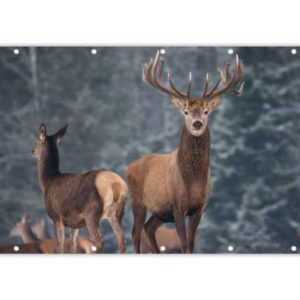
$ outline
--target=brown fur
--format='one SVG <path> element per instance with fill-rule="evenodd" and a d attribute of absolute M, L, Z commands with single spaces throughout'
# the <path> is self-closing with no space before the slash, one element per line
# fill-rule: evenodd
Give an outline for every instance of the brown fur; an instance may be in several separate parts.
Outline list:
<path fill-rule="evenodd" d="M 22 248 L 19 252 L 24 253 L 20 251 L 26 251 L 26 253 L 56 253 L 58 245 L 57 239 L 51 239 L 47 234 L 45 227 L 45 223 L 40 220 L 36 223 L 34 225 L 30 225 L 28 215 L 24 215 L 21 220 L 21 221 L 16 223 L 14 227 L 11 229 L 10 236 L 17 236 L 21 238 L 23 242 Z M 93 253 L 92 249 L 93 243 L 87 239 L 79 237 L 78 242 L 79 247 L 76 249 L 75 253 Z M 73 244 L 71 239 L 66 239 L 64 246 L 64 252 L 69 253 L 74 253 Z M 8 253 L 13 250 L 13 246 L 8 246 L 1 249 L 7 249 Z M 40 233 L 36 236 L 35 232 Z M 35 230 L 32 229 L 35 228 Z"/>
<path fill-rule="evenodd" d="M 152 246 L 154 252 L 159 252 L 157 241 L 153 239 L 156 229 L 164 222 L 175 222 L 181 242 L 183 252 L 192 252 L 193 250 L 195 235 L 195 231 L 199 223 L 203 208 L 206 203 L 208 191 L 209 163 L 209 132 L 208 127 L 204 134 L 199 137 L 193 137 L 184 127 L 179 147 L 172 153 L 163 155 L 155 154 L 146 156 L 132 163 L 128 166 L 127 173 L 129 187 L 132 194 L 133 202 L 134 225 L 133 232 L 133 238 L 137 252 L 140 252 L 140 237 L 144 223 L 147 209 L 151 212 L 152 216 L 145 225 L 145 229 L 148 233 L 150 241 L 152 235 Z M 190 221 L 188 237 L 186 235 L 182 220 L 185 216 L 190 216 Z M 182 219 L 176 224 L 176 218 Z"/>
<path fill-rule="evenodd" d="M 34 242 L 21 244 L 5 245 L 0 245 L 0 253 L 13 253 L 17 254 L 28 253 L 28 254 L 32 253 L 50 254 L 57 253 L 58 243 L 56 239 L 49 239 L 47 240 Z M 92 253 L 91 247 L 93 244 L 89 240 L 85 239 L 79 239 L 79 248 L 77 253 Z M 67 239 L 64 244 L 64 253 L 74 253 L 72 249 L 73 245 L 71 239 Z M 19 251 L 15 251 L 14 249 L 15 245 L 19 247 Z"/>
<path fill-rule="evenodd" d="M 198 201 L 199 199 L 206 200 L 207 189 L 208 185 L 209 165 L 209 154 L 210 140 L 208 127 L 201 137 L 195 137 L 188 133 L 185 127 L 182 133 L 181 142 L 178 150 L 177 157 L 178 166 L 189 198 L 193 201 L 196 200 L 196 206 L 191 205 L 191 209 L 197 209 Z"/>
<path fill-rule="evenodd" d="M 0 248 L 0 253 L 13 254 L 25 254 L 39 253 L 43 253 L 38 242 L 34 242 L 34 243 L 21 244 L 11 245 L 1 245 Z M 14 249 L 15 245 L 19 247 L 19 251 L 16 252 Z"/>
<path fill-rule="evenodd" d="M 93 243 L 87 239 L 82 238 L 78 238 L 78 247 L 76 248 L 76 252 L 74 252 L 73 245 L 73 241 L 70 239 L 65 240 L 64 249 L 64 253 L 93 253 L 92 249 Z M 58 241 L 55 239 L 46 239 L 48 240 L 41 241 L 40 244 L 40 248 L 42 252 L 42 253 L 46 253 L 48 254 L 53 253 L 57 253 Z"/>
<path fill-rule="evenodd" d="M 45 253 L 55 253 L 57 249 L 58 244 L 57 243 L 57 239 L 52 239 L 49 235 L 47 229 L 46 224 L 44 219 L 40 219 L 40 220 L 31 226 L 31 229 L 34 234 L 39 241 L 41 245 L 42 252 Z M 70 239 L 65 241 L 65 245 L 64 252 L 79 253 L 92 253 L 93 251 L 93 243 L 87 239 L 82 237 L 78 236 L 79 232 L 78 231 L 75 237 L 76 238 L 75 242 L 76 244 L 74 249 L 74 241 Z M 73 233 L 74 235 L 74 230 Z"/>
<path fill-rule="evenodd" d="M 175 228 L 169 228 L 163 225 L 157 229 L 157 230 L 155 234 L 158 246 L 161 252 L 168 253 L 180 253 L 181 251 L 181 247 L 179 239 Z M 150 242 L 145 231 L 142 232 L 141 243 L 141 253 L 151 253 L 152 251 L 152 247 Z"/>

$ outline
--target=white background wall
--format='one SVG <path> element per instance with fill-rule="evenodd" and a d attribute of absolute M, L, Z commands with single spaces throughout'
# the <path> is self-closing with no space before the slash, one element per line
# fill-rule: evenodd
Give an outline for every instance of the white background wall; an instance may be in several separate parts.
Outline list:
<path fill-rule="evenodd" d="M 198 45 L 299 45 L 299 10 L 295 5 L 296 1 L 260 1 L 254 0 L 246 2 L 229 0 L 218 3 L 214 1 L 164 1 L 111 1 L 105 3 L 98 1 L 64 1 L 31 1 L 1 1 L 0 12 L 0 40 L 2 45 L 26 45 L 30 44 L 49 45 L 93 45 L 97 44 L 130 45 L 134 44 L 145 45 L 153 44 Z M 1 299 L 124 299 L 128 298 L 147 299 L 296 299 L 299 292 L 299 263 L 298 254 L 281 256 L 238 256 L 234 255 L 202 256 L 141 257 L 101 256 L 88 257 L 56 256 L 0 256 L 0 265 Z"/>

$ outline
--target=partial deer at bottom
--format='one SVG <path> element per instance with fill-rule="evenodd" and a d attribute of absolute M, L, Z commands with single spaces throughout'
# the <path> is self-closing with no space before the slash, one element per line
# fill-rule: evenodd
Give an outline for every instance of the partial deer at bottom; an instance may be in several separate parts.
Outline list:
<path fill-rule="evenodd" d="M 25 214 L 20 221 L 16 223 L 10 232 L 10 237 L 20 237 L 24 244 L 17 245 L 21 251 L 25 249 L 30 253 L 54 253 L 57 251 L 58 243 L 56 238 L 52 238 L 47 234 L 46 225 L 44 219 L 40 219 L 39 221 L 32 225 L 30 223 L 30 219 L 28 214 Z M 64 246 L 64 252 L 71 253 L 93 253 L 93 243 L 88 240 L 88 239 L 76 236 L 77 240 L 76 243 L 77 243 L 75 248 L 73 239 L 66 239 Z M 13 245 L 9 247 L 13 250 L 13 246 Z M 21 253 L 23 252 L 17 251 Z"/>
<path fill-rule="evenodd" d="M 33 233 L 28 222 L 30 217 L 26 214 L 24 214 L 19 222 L 17 222 L 11 230 L 9 234 L 9 237 L 20 237 L 22 240 L 23 244 L 3 245 L 0 246 L 0 253 L 43 253 L 43 252 L 38 241 L 36 237 Z"/>
<path fill-rule="evenodd" d="M 242 94 L 243 84 L 243 69 L 237 55 L 233 72 L 227 63 L 224 68 L 219 70 L 221 79 L 213 87 L 209 87 L 209 76 L 207 75 L 202 95 L 197 97 L 191 95 L 192 78 L 191 73 L 187 91 L 182 91 L 175 87 L 169 72 L 167 84 L 162 81 L 164 59 L 158 51 L 154 59 L 145 65 L 143 75 L 145 81 L 155 88 L 170 96 L 173 104 L 177 107 L 184 117 L 184 121 L 179 146 L 173 152 L 166 154 L 151 154 L 143 157 L 131 163 L 128 167 L 127 172 L 128 184 L 133 199 L 132 203 L 134 219 L 134 223 L 132 235 L 135 249 L 137 253 L 141 252 L 140 245 L 142 233 L 144 229 L 151 244 L 152 252 L 159 253 L 159 248 L 155 234 L 160 225 L 165 222 L 175 222 L 177 232 L 180 240 L 182 252 L 187 253 L 193 253 L 196 231 L 208 200 L 210 171 L 210 134 L 208 124 L 210 114 L 221 104 L 220 97 L 223 93 L 228 92 L 238 95 Z M 150 218 L 146 221 L 147 212 L 151 213 Z M 188 217 L 188 224 L 185 223 Z"/>
<path fill-rule="evenodd" d="M 79 233 L 79 229 L 75 229 L 77 230 L 73 230 L 72 236 L 70 240 L 66 240 L 65 243 L 65 252 L 80 253 L 93 253 L 94 246 L 92 242 L 86 238 L 80 236 Z M 43 241 L 48 246 L 51 242 L 57 244 L 57 240 L 52 238 L 49 234 L 47 229 L 47 225 L 44 218 L 40 218 L 37 222 L 32 225 L 31 228 L 32 231 L 38 239 L 39 241 Z"/>
<path fill-rule="evenodd" d="M 38 241 L 37 237 L 34 234 L 31 228 L 29 221 L 30 218 L 28 214 L 24 214 L 19 222 L 17 222 L 11 230 L 9 234 L 10 237 L 20 237 L 22 240 L 24 244 L 29 243 L 34 243 Z"/>
<path fill-rule="evenodd" d="M 163 253 L 180 253 L 181 251 L 181 247 L 179 239 L 175 228 L 170 228 L 166 226 L 162 225 L 157 230 L 155 234 L 156 239 L 159 250 Z M 152 253 L 152 249 L 151 244 L 145 231 L 142 232 L 141 240 L 141 244 L 140 249 L 141 249 L 141 253 Z"/>
<path fill-rule="evenodd" d="M 62 128 L 52 135 L 47 134 L 46 125 L 42 124 L 39 129 L 35 147 L 32 154 L 37 158 L 38 175 L 39 181 L 44 197 L 47 213 L 54 223 L 56 227 L 57 237 L 59 244 L 59 251 L 64 253 L 65 231 L 65 226 L 74 229 L 76 234 L 76 230 L 82 227 L 87 227 L 90 239 L 93 243 L 98 251 L 103 250 L 103 244 L 102 235 L 99 229 L 99 221 L 104 218 L 108 219 L 111 225 L 117 239 L 119 248 L 121 253 L 125 252 L 126 248 L 124 235 L 122 227 L 122 219 L 128 190 L 127 185 L 121 177 L 112 171 L 106 170 L 94 170 L 79 174 L 62 173 L 59 168 L 59 158 L 58 145 L 66 132 L 67 126 Z"/>

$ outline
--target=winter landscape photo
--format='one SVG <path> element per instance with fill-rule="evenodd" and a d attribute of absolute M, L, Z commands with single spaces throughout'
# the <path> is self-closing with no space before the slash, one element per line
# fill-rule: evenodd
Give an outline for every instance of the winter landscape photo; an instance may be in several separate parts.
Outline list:
<path fill-rule="evenodd" d="M 86 253 L 95 252 L 112 253 L 181 253 L 295 253 L 300 245 L 300 151 L 300 80 L 300 53 L 297 48 L 276 47 L 0 47 L 0 126 L 1 140 L 0 161 L 2 171 L 0 177 L 0 252 L 40 253 L 75 252 Z M 207 171 L 195 179 L 185 180 L 189 174 L 184 165 L 190 149 L 182 147 L 185 130 L 188 139 L 196 140 L 204 135 L 208 127 L 210 136 L 199 147 L 207 148 L 207 161 L 203 162 L 201 154 L 198 162 Z M 183 200 L 171 205 L 162 194 L 179 196 L 181 190 L 188 195 L 198 195 L 204 199 L 200 206 L 194 205 L 195 196 L 188 199 L 190 206 Z M 47 185 L 50 177 L 56 176 L 58 170 L 65 175 L 55 181 L 55 187 L 50 190 Z M 45 144 L 52 162 L 42 162 Z M 152 158 L 152 153 L 171 154 L 165 158 Z M 187 215 L 175 214 L 183 205 Z M 174 180 L 177 170 L 186 170 L 178 175 L 179 181 Z M 198 148 L 193 148 L 190 155 L 198 154 Z M 63 197 L 67 204 L 58 208 Z M 69 173 L 79 174 L 74 179 Z M 199 208 L 199 219 L 194 216 Z M 56 212 L 61 210 L 64 218 Z M 181 152 L 183 159 L 177 160 Z M 139 203 L 143 197 L 149 199 Z"/>

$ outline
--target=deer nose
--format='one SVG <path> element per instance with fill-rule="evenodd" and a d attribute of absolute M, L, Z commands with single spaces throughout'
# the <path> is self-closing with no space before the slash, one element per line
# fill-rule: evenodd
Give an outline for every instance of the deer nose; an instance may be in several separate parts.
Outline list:
<path fill-rule="evenodd" d="M 198 120 L 194 122 L 193 125 L 194 129 L 198 130 L 201 129 L 202 125 L 203 127 L 203 122 L 199 120 Z"/>

